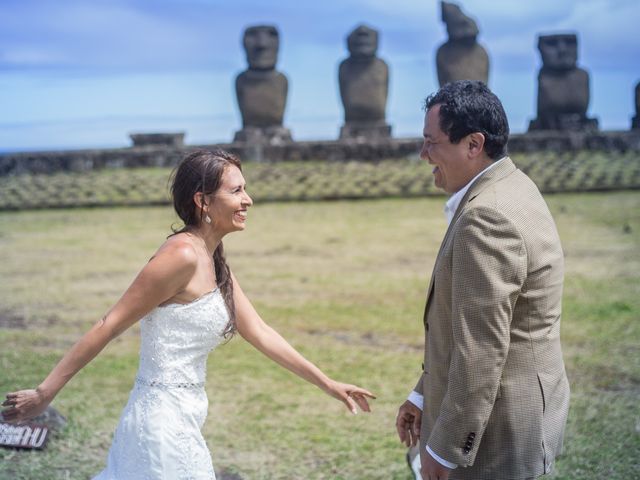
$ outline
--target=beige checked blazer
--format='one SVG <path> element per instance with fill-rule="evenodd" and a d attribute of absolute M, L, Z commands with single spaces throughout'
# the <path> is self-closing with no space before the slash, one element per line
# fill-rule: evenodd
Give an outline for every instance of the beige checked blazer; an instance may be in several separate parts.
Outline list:
<path fill-rule="evenodd" d="M 563 254 L 557 230 L 547 206 L 535 184 L 507 158 L 475 181 L 464 196 L 446 233 L 435 263 L 425 309 L 425 351 L 423 372 L 414 390 L 425 397 L 421 433 L 421 454 L 425 454 L 425 443 L 440 457 L 459 465 L 451 472 L 450 479 L 492 480 L 533 478 L 551 471 L 556 456 L 561 452 L 569 401 L 569 386 L 563 362 L 559 336 L 563 277 Z"/>

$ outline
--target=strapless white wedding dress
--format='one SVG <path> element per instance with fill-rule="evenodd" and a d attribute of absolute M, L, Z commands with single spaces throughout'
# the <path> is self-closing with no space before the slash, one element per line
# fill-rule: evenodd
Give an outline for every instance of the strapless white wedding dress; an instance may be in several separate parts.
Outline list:
<path fill-rule="evenodd" d="M 141 339 L 140 364 L 134 387 L 117 426 L 108 456 L 106 468 L 93 480 L 215 480 L 211 457 L 201 432 L 207 414 L 208 400 L 204 388 L 207 355 L 223 340 L 222 334 L 229 318 L 221 292 L 217 289 L 187 304 L 170 304 L 156 308 L 141 320 Z"/>

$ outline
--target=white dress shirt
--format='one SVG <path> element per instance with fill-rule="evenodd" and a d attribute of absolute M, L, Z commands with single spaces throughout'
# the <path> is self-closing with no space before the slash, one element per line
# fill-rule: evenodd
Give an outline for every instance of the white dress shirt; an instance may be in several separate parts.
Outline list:
<path fill-rule="evenodd" d="M 448 225 L 451 223 L 461 201 L 473 183 L 482 175 L 493 168 L 505 158 L 504 157 L 494 162 L 479 173 L 461 189 L 453 194 L 445 203 L 444 210 Z M 411 391 L 408 397 L 409 401 L 421 410 L 423 410 L 424 403 L 424 399 L 423 395 L 415 391 Z M 442 465 L 451 469 L 457 468 L 457 464 L 448 461 L 440 457 L 432 451 L 430 447 L 426 445 L 427 452 L 437 461 Z"/>

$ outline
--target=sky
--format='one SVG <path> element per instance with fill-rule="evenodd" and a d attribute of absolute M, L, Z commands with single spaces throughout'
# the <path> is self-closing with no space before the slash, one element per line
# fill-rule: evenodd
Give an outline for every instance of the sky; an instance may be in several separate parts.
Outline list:
<path fill-rule="evenodd" d="M 379 56 L 389 64 L 390 80 L 387 119 L 396 137 L 419 137 L 422 129 L 424 97 L 438 89 L 435 52 L 446 39 L 446 29 L 440 18 L 440 3 L 434 0 L 233 0 L 1 0 L 0 11 L 0 151 L 26 151 L 130 146 L 129 132 L 186 132 L 186 144 L 207 144 L 230 141 L 242 122 L 235 98 L 234 79 L 247 65 L 241 42 L 243 30 L 253 24 L 275 24 L 280 32 L 280 50 L 277 68 L 289 78 L 289 92 L 284 122 L 296 140 L 336 139 L 344 116 L 337 83 L 337 65 L 347 56 L 346 35 L 361 22 L 379 30 Z M 480 31 L 478 39 L 490 55 L 489 87 L 502 99 L 513 132 L 523 132 L 536 113 L 537 73 L 541 63 L 536 45 L 538 34 L 573 32 L 578 34 L 579 66 L 590 71 L 591 97 L 588 116 L 597 117 L 603 130 L 627 130 L 635 113 L 634 89 L 640 78 L 639 0 L 465 0 L 459 3 L 465 12 L 477 21 Z"/>

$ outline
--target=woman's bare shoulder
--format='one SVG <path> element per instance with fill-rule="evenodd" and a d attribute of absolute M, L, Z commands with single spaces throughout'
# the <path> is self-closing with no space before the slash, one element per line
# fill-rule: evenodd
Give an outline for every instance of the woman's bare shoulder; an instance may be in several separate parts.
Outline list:
<path fill-rule="evenodd" d="M 178 233 L 167 238 L 167 239 L 158 249 L 155 254 L 151 257 L 150 261 L 169 261 L 181 264 L 185 266 L 196 266 L 198 258 L 194 244 L 188 234 L 184 233 Z"/>

